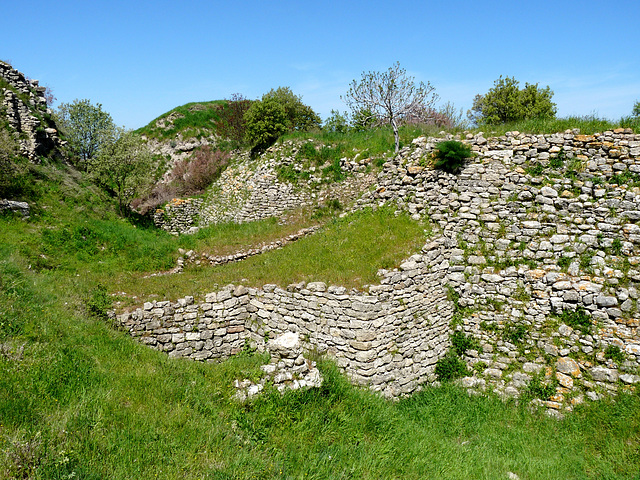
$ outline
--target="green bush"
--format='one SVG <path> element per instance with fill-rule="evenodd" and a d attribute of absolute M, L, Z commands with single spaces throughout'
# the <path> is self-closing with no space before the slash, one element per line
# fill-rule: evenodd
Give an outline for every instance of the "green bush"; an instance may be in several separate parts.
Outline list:
<path fill-rule="evenodd" d="M 284 107 L 274 99 L 258 101 L 253 103 L 244 115 L 246 132 L 248 141 L 253 145 L 254 150 L 264 150 L 273 144 L 281 135 L 287 131 L 287 116 Z"/>
<path fill-rule="evenodd" d="M 479 343 L 477 339 L 470 336 L 465 335 L 462 331 L 455 331 L 450 337 L 451 344 L 454 351 L 457 355 L 463 355 L 466 350 L 475 349 L 479 349 Z"/>
<path fill-rule="evenodd" d="M 472 156 L 471 148 L 457 141 L 445 141 L 437 144 L 436 149 L 433 154 L 435 159 L 434 167 L 451 173 L 454 173 L 458 171 L 466 159 Z"/>
<path fill-rule="evenodd" d="M 462 359 L 451 353 L 449 353 L 437 361 L 435 369 L 435 373 L 439 381 L 450 381 L 467 375 L 468 371 L 466 364 Z"/>
<path fill-rule="evenodd" d="M 493 125 L 535 118 L 554 118 L 556 113 L 556 105 L 551 100 L 553 93 L 548 86 L 540 89 L 537 84 L 530 84 L 526 83 L 523 89 L 518 88 L 519 82 L 511 77 L 501 77 L 494 82 L 494 87 L 484 95 L 477 95 L 474 99 L 472 108 L 469 114 L 470 120 L 479 125 L 487 124 Z"/>

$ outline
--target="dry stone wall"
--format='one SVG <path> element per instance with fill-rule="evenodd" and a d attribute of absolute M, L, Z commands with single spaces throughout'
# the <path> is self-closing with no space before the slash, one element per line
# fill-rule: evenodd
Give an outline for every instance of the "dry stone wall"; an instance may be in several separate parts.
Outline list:
<path fill-rule="evenodd" d="M 552 386 L 553 393 L 541 402 L 556 413 L 589 399 L 635 387 L 640 381 L 640 253 L 640 136 L 623 129 L 594 135 L 581 135 L 575 130 L 546 136 L 510 132 L 499 138 L 486 138 L 481 134 L 458 138 L 471 146 L 475 155 L 456 176 L 430 168 L 430 152 L 442 138 L 417 138 L 379 172 L 374 189 L 365 191 L 354 209 L 393 205 L 417 218 L 430 219 L 439 238 L 393 272 L 381 272 L 382 282 L 365 293 L 348 293 L 338 287 L 307 285 L 244 290 L 241 286 L 210 295 L 202 305 L 150 304 L 120 320 L 142 340 L 173 355 L 201 359 L 223 357 L 242 348 L 246 340 L 261 347 L 267 332 L 277 334 L 290 330 L 301 333 L 308 346 L 333 355 L 354 381 L 391 395 L 414 391 L 420 383 L 433 380 L 433 366 L 450 345 L 449 336 L 454 330 L 474 340 L 462 357 L 470 372 L 461 382 L 472 390 L 493 390 L 504 396 L 521 396 L 535 382 Z M 211 349 L 202 348 L 189 328 L 186 315 L 192 320 L 212 317 L 201 325 L 211 331 Z"/>
<path fill-rule="evenodd" d="M 50 116 L 51 112 L 47 107 L 45 96 L 46 87 L 40 87 L 38 80 L 29 80 L 20 72 L 14 69 L 8 64 L 0 61 L 0 79 L 5 84 L 0 86 L 0 112 L 4 115 L 20 146 L 21 154 L 36 162 L 40 156 L 47 156 L 56 151 L 62 144 L 55 125 Z"/>
<path fill-rule="evenodd" d="M 349 160 L 345 158 L 341 160 L 341 169 L 347 177 L 339 182 L 327 182 L 322 173 L 322 168 L 311 167 L 308 179 L 294 183 L 278 178 L 278 167 L 290 166 L 295 170 L 301 170 L 300 160 L 297 156 L 300 144 L 290 141 L 272 147 L 258 159 L 252 159 L 246 154 L 238 154 L 232 163 L 221 175 L 203 201 L 188 203 L 183 200 L 169 202 L 163 209 L 159 209 L 154 216 L 154 222 L 158 227 L 174 233 L 190 233 L 201 227 L 219 223 L 230 222 L 243 223 L 273 217 L 279 217 L 295 208 L 320 206 L 330 199 L 354 200 L 376 179 L 367 167 L 371 159 Z"/>
<path fill-rule="evenodd" d="M 453 310 L 442 284 L 446 268 L 443 251 L 446 247 L 442 241 L 432 241 L 395 271 L 384 272 L 380 285 L 370 287 L 368 292 L 347 292 L 344 287 L 328 286 L 319 282 L 290 285 L 286 290 L 270 284 L 260 289 L 230 286 L 218 292 L 208 294 L 203 303 L 195 303 L 193 297 L 184 298 L 173 304 L 169 302 L 148 303 L 136 311 L 119 315 L 118 320 L 135 338 L 174 357 L 208 360 L 224 358 L 239 352 L 246 344 L 263 350 L 266 340 L 288 332 L 299 333 L 305 347 L 332 356 L 353 381 L 390 396 L 413 392 L 422 384 L 434 379 L 433 372 L 437 361 L 444 353 L 448 344 L 449 323 Z"/>
<path fill-rule="evenodd" d="M 445 281 L 456 299 L 455 328 L 478 340 L 477 348 L 466 351 L 465 359 L 473 375 L 464 379 L 465 386 L 492 389 L 504 395 L 519 396 L 537 373 L 546 377 L 543 381 L 558 385 L 557 390 L 544 404 L 553 409 L 569 408 L 575 404 L 640 382 L 640 316 L 638 310 L 640 220 L 640 135 L 623 130 L 595 135 L 580 135 L 572 131 L 554 135 L 525 135 L 514 131 L 501 138 L 486 139 L 481 135 L 464 139 L 477 154 L 457 176 L 426 168 L 430 152 L 438 139 L 417 138 L 394 162 L 389 162 L 379 176 L 377 189 L 364 195 L 359 204 L 363 206 L 391 203 L 417 217 L 427 217 L 437 224 L 453 247 L 445 254 L 449 264 Z"/>

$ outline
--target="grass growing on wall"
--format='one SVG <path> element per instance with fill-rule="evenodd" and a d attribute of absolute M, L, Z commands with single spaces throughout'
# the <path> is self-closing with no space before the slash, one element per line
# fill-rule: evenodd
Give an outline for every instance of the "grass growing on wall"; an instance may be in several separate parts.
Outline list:
<path fill-rule="evenodd" d="M 391 210 L 380 209 L 374 212 L 364 211 L 344 218 L 331 221 L 319 233 L 299 240 L 282 249 L 246 259 L 241 262 L 217 266 L 188 267 L 181 275 L 146 278 L 130 277 L 114 286 L 112 290 L 125 292 L 141 298 L 147 298 L 154 293 L 162 298 L 176 299 L 186 295 L 209 292 L 230 283 L 250 285 L 259 287 L 268 283 L 275 283 L 282 287 L 303 281 L 323 281 L 329 284 L 351 287 L 361 287 L 366 284 L 374 284 L 380 282 L 376 274 L 379 268 L 396 268 L 401 261 L 417 251 L 426 241 L 425 226 L 412 220 L 406 215 L 395 216 Z"/>

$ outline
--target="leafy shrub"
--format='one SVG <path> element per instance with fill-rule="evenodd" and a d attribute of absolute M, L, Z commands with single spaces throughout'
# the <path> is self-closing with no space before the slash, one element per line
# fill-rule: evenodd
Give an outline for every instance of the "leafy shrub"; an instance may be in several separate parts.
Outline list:
<path fill-rule="evenodd" d="M 460 169 L 466 158 L 472 157 L 471 148 L 457 141 L 445 141 L 437 144 L 433 155 L 435 159 L 435 167 L 451 173 L 454 173 Z"/>
<path fill-rule="evenodd" d="M 587 334 L 591 331 L 592 323 L 591 317 L 587 314 L 584 308 L 580 306 L 573 310 L 564 310 L 560 316 L 560 320 L 573 328 L 581 331 L 582 333 Z"/>
<path fill-rule="evenodd" d="M 470 119 L 479 125 L 486 124 L 493 125 L 535 118 L 554 118 L 556 113 L 556 105 L 551 100 L 553 93 L 548 86 L 544 88 L 540 88 L 536 85 L 526 83 L 523 89 L 518 88 L 519 82 L 512 77 L 500 78 L 494 82 L 494 87 L 484 95 L 477 95 L 474 99 L 472 108 L 469 114 Z"/>
<path fill-rule="evenodd" d="M 457 355 L 463 355 L 467 349 L 479 349 L 479 343 L 477 339 L 473 337 L 465 335 L 462 331 L 455 330 L 452 335 L 451 333 L 450 339 L 452 347 L 454 351 Z"/>
<path fill-rule="evenodd" d="M 278 87 L 276 90 L 272 89 L 262 97 L 262 101 L 267 101 L 272 100 L 278 103 L 284 108 L 286 116 L 286 126 L 287 131 L 306 131 L 311 129 L 320 127 L 321 120 L 317 114 L 311 108 L 302 102 L 302 97 L 294 94 L 289 87 Z"/>
<path fill-rule="evenodd" d="M 449 353 L 438 360 L 435 369 L 435 373 L 439 381 L 448 381 L 465 376 L 468 372 L 466 364 L 463 360 L 454 354 Z"/>
<path fill-rule="evenodd" d="M 264 150 L 270 146 L 283 134 L 288 130 L 288 122 L 286 110 L 279 102 L 274 99 L 268 99 L 254 102 L 244 114 L 247 138 L 250 144 L 253 145 L 254 151 Z"/>
<path fill-rule="evenodd" d="M 78 158 L 78 165 L 85 168 L 88 160 L 94 158 L 105 143 L 113 133 L 116 127 L 110 114 L 102 110 L 102 105 L 98 103 L 93 105 L 89 99 L 75 100 L 71 103 L 63 103 L 58 107 L 57 120 L 70 145 L 72 151 Z"/>
<path fill-rule="evenodd" d="M 610 359 L 617 363 L 621 363 L 625 360 L 625 356 L 621 349 L 616 345 L 608 345 L 605 350 L 604 353 L 606 359 Z"/>

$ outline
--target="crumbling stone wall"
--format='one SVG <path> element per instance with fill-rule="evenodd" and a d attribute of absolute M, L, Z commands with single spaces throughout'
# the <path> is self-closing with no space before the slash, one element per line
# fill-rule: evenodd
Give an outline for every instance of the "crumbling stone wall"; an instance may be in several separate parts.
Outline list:
<path fill-rule="evenodd" d="M 289 141 L 272 147 L 258 159 L 252 159 L 247 155 L 236 155 L 231 165 L 223 172 L 203 201 L 198 200 L 198 207 L 194 210 L 194 199 L 187 203 L 173 201 L 157 211 L 154 220 L 156 226 L 172 232 L 187 233 L 195 231 L 200 227 L 227 222 L 243 223 L 273 217 L 279 217 L 296 208 L 320 206 L 330 199 L 340 199 L 345 203 L 356 199 L 374 182 L 375 177 L 370 171 L 370 158 L 351 160 L 344 158 L 341 162 L 341 170 L 348 176 L 343 181 L 326 183 L 321 174 L 321 168 L 312 167 L 309 179 L 300 181 L 296 184 L 281 180 L 278 176 L 278 166 L 289 165 L 299 169 L 299 163 L 295 157 L 300 144 Z"/>
<path fill-rule="evenodd" d="M 319 282 L 291 285 L 286 290 L 270 284 L 260 289 L 230 286 L 218 292 L 208 294 L 203 303 L 195 303 L 193 297 L 184 298 L 173 304 L 169 302 L 148 303 L 136 311 L 118 316 L 119 323 L 141 341 L 174 357 L 208 360 L 224 358 L 238 352 L 247 344 L 263 350 L 267 339 L 289 332 L 299 333 L 306 348 L 326 353 L 336 360 L 354 382 L 365 385 L 388 396 L 413 392 L 422 384 L 433 379 L 434 366 L 448 346 L 449 321 L 453 311 L 442 284 L 446 266 L 442 252 L 445 246 L 440 240 L 425 245 L 422 253 L 414 255 L 397 270 L 384 273 L 380 285 L 370 287 L 368 292 L 347 292 L 344 287 L 328 286 Z"/>
<path fill-rule="evenodd" d="M 40 156 L 47 156 L 56 151 L 62 144 L 46 103 L 45 92 L 46 88 L 39 86 L 38 80 L 29 80 L 20 72 L 14 69 L 10 65 L 0 61 L 0 78 L 6 86 L 0 85 L 0 113 L 5 116 L 9 126 L 18 140 L 22 154 L 33 161 L 37 161 Z"/>
<path fill-rule="evenodd" d="M 640 179 L 640 137 L 625 129 L 596 135 L 581 135 L 572 131 L 551 135 L 528 135 L 512 132 L 503 137 L 486 139 L 481 135 L 465 138 L 477 154 L 457 176 L 428 169 L 429 152 L 440 139 L 419 138 L 380 173 L 376 190 L 366 193 L 359 202 L 361 206 L 390 203 L 418 218 L 427 217 L 437 224 L 452 246 L 445 254 L 449 264 L 445 281 L 457 298 L 455 328 L 478 340 L 478 348 L 466 352 L 465 358 L 473 374 L 463 381 L 468 387 L 493 389 L 504 395 L 519 396 L 537 372 L 559 383 L 556 394 L 544 404 L 553 409 L 567 408 L 588 398 L 594 398 L 640 382 L 640 315 L 638 311 L 640 220 L 640 188 L 631 184 Z M 571 324 L 572 313 L 584 311 L 592 323 L 586 331 Z M 622 355 L 611 355 L 618 348 Z"/>
<path fill-rule="evenodd" d="M 389 395 L 413 391 L 421 382 L 432 380 L 433 362 L 443 355 L 449 343 L 447 338 L 455 329 L 476 340 L 476 346 L 463 354 L 470 371 L 463 384 L 475 390 L 490 389 L 508 397 L 522 394 L 536 374 L 557 386 L 555 394 L 543 404 L 555 411 L 623 389 L 633 389 L 640 381 L 640 315 L 638 308 L 640 273 L 640 175 L 640 135 L 624 129 L 593 135 L 580 135 L 576 130 L 550 135 L 527 135 L 512 131 L 500 138 L 469 135 L 460 139 L 470 145 L 476 154 L 456 176 L 430 168 L 430 153 L 440 138 L 419 138 L 383 166 L 374 189 L 364 193 L 355 208 L 393 205 L 417 218 L 430 219 L 438 233 L 437 247 L 427 247 L 415 260 L 416 268 L 405 265 L 393 272 L 386 272 L 380 285 L 369 288 L 368 294 L 348 295 L 334 286 L 324 291 L 292 286 L 285 290 L 272 286 L 249 292 L 237 320 L 238 338 L 219 343 L 227 346 L 224 355 L 242 347 L 245 339 L 258 343 L 265 332 L 299 331 L 309 336 L 309 344 L 334 356 L 355 382 L 364 383 Z M 185 352 L 190 346 L 161 347 L 147 325 L 148 309 L 122 319 L 134 334 L 162 349 Z M 336 305 L 340 307 L 337 326 L 329 324 L 325 305 Z M 588 318 L 587 324 L 576 324 L 571 319 L 582 311 Z M 445 288 L 454 302 L 444 300 Z"/>

